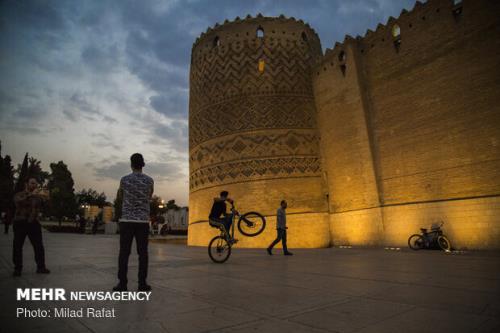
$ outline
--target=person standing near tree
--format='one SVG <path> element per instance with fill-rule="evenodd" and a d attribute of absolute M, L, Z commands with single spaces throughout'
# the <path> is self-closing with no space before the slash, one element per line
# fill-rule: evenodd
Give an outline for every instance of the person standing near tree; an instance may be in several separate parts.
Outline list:
<path fill-rule="evenodd" d="M 148 242 L 149 234 L 150 202 L 154 189 L 154 180 L 141 171 L 145 165 L 142 154 L 136 153 L 130 157 L 132 173 L 121 178 L 118 196 L 122 198 L 122 214 L 119 221 L 120 237 L 120 244 L 118 276 L 119 282 L 113 289 L 115 291 L 127 291 L 127 282 L 128 262 L 132 244 L 134 237 L 136 240 L 137 252 L 139 256 L 138 285 L 138 291 L 148 291 L 152 289 L 146 282 L 148 267 Z"/>
<path fill-rule="evenodd" d="M 45 267 L 45 255 L 43 243 L 41 226 L 38 217 L 44 201 L 48 200 L 48 195 L 42 192 L 38 189 L 39 185 L 35 178 L 29 178 L 25 186 L 25 190 L 15 194 L 14 201 L 16 208 L 13 224 L 14 237 L 13 244 L 13 248 L 14 276 L 20 276 L 22 271 L 23 263 L 23 244 L 27 235 L 34 249 L 35 255 L 35 259 L 37 266 L 37 273 L 42 274 L 47 274 L 51 272 Z"/>

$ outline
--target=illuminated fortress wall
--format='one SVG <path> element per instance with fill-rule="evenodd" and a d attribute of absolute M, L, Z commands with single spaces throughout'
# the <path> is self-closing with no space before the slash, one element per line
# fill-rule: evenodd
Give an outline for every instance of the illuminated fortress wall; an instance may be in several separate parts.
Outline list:
<path fill-rule="evenodd" d="M 445 221 L 444 230 L 456 248 L 500 248 L 500 62 L 500 1 L 466 0 L 456 5 L 450 0 L 430 0 L 424 4 L 417 2 L 414 8 L 361 37 L 349 37 L 322 55 L 318 36 L 308 25 L 294 19 L 256 17 L 228 22 L 207 31 L 193 45 L 190 84 L 190 217 L 188 244 L 205 246 L 217 232 L 208 226 L 207 217 L 214 197 L 225 188 L 237 200 L 239 211 L 258 210 L 269 218 L 265 233 L 255 238 L 238 237 L 242 247 L 265 247 L 275 236 L 275 212 L 282 198 L 289 200 L 289 247 L 323 247 L 331 245 L 405 245 L 408 236 L 439 220 Z M 265 36 L 256 36 L 261 27 Z"/>
<path fill-rule="evenodd" d="M 290 202 L 289 219 L 290 232 L 298 235 L 304 226 L 312 232 L 310 237 L 295 237 L 290 245 L 300 247 L 315 247 L 328 246 L 329 242 L 327 207 L 322 186 L 318 141 L 315 120 L 316 113 L 312 87 L 312 68 L 322 57 L 321 45 L 317 34 L 308 25 L 294 19 L 257 17 L 236 20 L 210 29 L 197 40 L 193 46 L 190 79 L 190 200 L 190 220 L 188 241 L 190 245 L 207 245 L 209 240 L 217 232 L 206 223 L 214 197 L 226 189 L 237 202 L 237 209 L 242 212 L 258 211 L 268 217 L 269 225 L 263 234 L 256 238 L 240 237 L 239 246 L 263 246 L 275 237 L 275 214 L 281 200 L 285 198 Z"/>
<path fill-rule="evenodd" d="M 349 38 L 326 52 L 323 62 L 316 68 L 315 91 L 322 156 L 329 190 L 331 240 L 335 244 L 367 245 L 372 244 L 405 245 L 409 235 L 439 220 L 445 221 L 444 230 L 455 247 L 484 248 L 500 248 L 500 15 L 499 1 L 469 0 L 455 6 L 449 0 L 431 0 L 424 4 L 417 3 L 411 12 L 403 11 L 398 19 L 390 18 L 387 23 L 359 38 Z"/>

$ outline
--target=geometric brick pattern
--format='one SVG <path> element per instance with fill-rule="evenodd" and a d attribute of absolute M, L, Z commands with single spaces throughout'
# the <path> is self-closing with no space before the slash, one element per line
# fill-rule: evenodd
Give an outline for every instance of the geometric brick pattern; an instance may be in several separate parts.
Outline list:
<path fill-rule="evenodd" d="M 248 180 L 257 180 L 286 177 L 286 178 L 310 176 L 320 176 L 320 160 L 316 157 L 302 157 L 298 158 L 292 157 L 280 157 L 278 158 L 272 158 L 253 160 L 230 162 L 220 165 L 210 166 L 191 172 L 190 179 L 190 190 L 192 191 L 224 183 L 225 184 L 235 183 Z"/>
<path fill-rule="evenodd" d="M 320 172 L 318 141 L 315 120 L 315 108 L 312 86 L 312 68 L 321 58 L 321 47 L 316 34 L 302 23 L 293 20 L 261 18 L 238 22 L 236 26 L 223 25 L 203 36 L 193 46 L 190 76 L 189 134 L 190 152 L 190 190 L 193 191 L 216 185 L 262 179 L 285 177 L 318 176 Z M 242 33 L 239 38 L 234 38 L 236 30 L 246 27 L 254 31 L 262 25 L 267 34 L 261 38 Z M 263 72 L 258 69 L 261 61 L 265 66 Z"/>
<path fill-rule="evenodd" d="M 193 172 L 201 168 L 212 165 L 244 159 L 256 159 L 267 156 L 306 156 L 317 157 L 318 153 L 317 136 L 314 130 L 283 130 L 270 133 L 265 132 L 253 133 L 244 133 L 227 136 L 202 143 L 192 150 L 190 154 L 190 170 Z"/>

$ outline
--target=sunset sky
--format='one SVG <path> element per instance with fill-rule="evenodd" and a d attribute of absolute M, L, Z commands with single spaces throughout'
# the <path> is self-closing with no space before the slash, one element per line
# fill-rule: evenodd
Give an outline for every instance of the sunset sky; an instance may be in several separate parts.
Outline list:
<path fill-rule="evenodd" d="M 4 0 L 0 2 L 0 137 L 2 143 L 2 155 L 10 154 L 16 164 L 20 163 L 25 152 L 41 160 L 45 170 L 49 170 L 50 162 L 63 160 L 72 172 L 76 190 L 89 187 L 107 193 L 109 201 L 114 198 L 120 177 L 129 172 L 129 156 L 135 152 L 143 153 L 147 165 L 144 171 L 156 180 L 156 194 L 166 199 L 175 199 L 180 205 L 187 205 L 188 193 L 188 123 L 189 67 L 191 46 L 198 35 L 217 22 L 260 13 L 266 16 L 284 15 L 304 19 L 319 33 L 323 48 L 332 47 L 336 41 L 342 41 L 345 34 L 363 35 L 368 28 L 374 30 L 379 22 L 385 23 L 389 16 L 398 17 L 402 8 L 411 9 L 415 1 L 403 0 L 294 0 L 284 1 L 272 0 L 238 1 L 199 0 L 176 1 L 146 0 L 138 1 L 116 0 L 106 1 L 72 0 L 38 1 Z"/>

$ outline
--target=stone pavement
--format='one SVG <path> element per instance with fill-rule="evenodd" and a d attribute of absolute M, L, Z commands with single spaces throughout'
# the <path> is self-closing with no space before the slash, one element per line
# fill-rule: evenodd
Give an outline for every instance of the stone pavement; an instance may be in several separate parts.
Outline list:
<path fill-rule="evenodd" d="M 33 251 L 28 241 L 25 245 L 25 269 L 21 278 L 12 278 L 11 253 L 12 234 L 0 236 L 0 332 L 275 332 L 500 332 L 500 253 L 471 252 L 463 254 L 447 254 L 436 251 L 413 252 L 408 250 L 392 251 L 381 249 L 340 249 L 294 250 L 295 257 L 284 257 L 278 249 L 271 258 L 262 250 L 235 249 L 229 261 L 222 265 L 211 263 L 205 248 L 190 248 L 178 243 L 150 243 L 150 283 L 153 287 L 152 301 L 146 302 L 89 302 L 75 301 L 29 302 L 25 305 L 30 308 L 79 307 L 114 307 L 117 317 L 113 319 L 79 318 L 62 319 L 58 318 L 15 319 L 16 308 L 26 304 L 15 301 L 16 287 L 66 288 L 67 292 L 85 290 L 108 290 L 116 283 L 118 236 L 101 235 L 54 234 L 45 232 L 44 236 L 48 266 L 53 272 L 49 275 L 34 274 Z M 129 289 L 136 288 L 137 256 L 133 253 L 130 260 Z"/>

